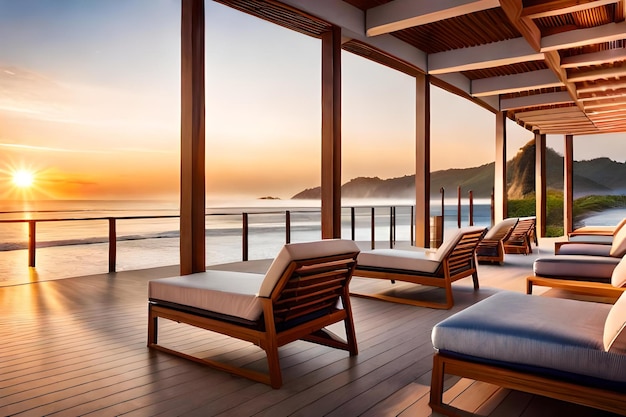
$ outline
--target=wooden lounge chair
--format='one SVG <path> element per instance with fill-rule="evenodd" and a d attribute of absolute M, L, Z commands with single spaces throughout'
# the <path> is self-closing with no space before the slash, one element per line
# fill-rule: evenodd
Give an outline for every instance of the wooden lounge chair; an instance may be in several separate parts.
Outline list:
<path fill-rule="evenodd" d="M 479 243 L 476 250 L 476 255 L 478 262 L 482 263 L 483 262 L 503 264 L 505 254 L 504 241 L 509 238 L 518 221 L 518 218 L 508 218 L 498 223 L 488 230 L 484 237 Z"/>
<path fill-rule="evenodd" d="M 443 242 L 442 246 L 435 251 L 417 248 L 413 250 L 385 249 L 376 249 L 360 253 L 354 275 L 360 277 L 390 280 L 391 282 L 400 281 L 436 287 L 445 289 L 446 301 L 442 303 L 393 296 L 381 293 L 375 294 L 369 294 L 351 291 L 352 295 L 418 306 L 445 309 L 451 308 L 454 304 L 451 284 L 455 281 L 472 275 L 474 289 L 479 290 L 478 274 L 476 267 L 475 250 L 485 232 L 485 228 L 477 227 L 462 228 Z"/>
<path fill-rule="evenodd" d="M 626 218 L 623 218 L 617 225 L 613 226 L 584 226 L 576 229 L 569 233 L 568 236 L 570 238 L 576 236 L 612 236 L 622 227 L 626 224 Z"/>
<path fill-rule="evenodd" d="M 626 415 L 626 305 L 626 293 L 614 305 L 566 299 L 533 296 L 510 292 L 503 292 L 492 296 L 440 322 L 433 328 L 432 339 L 435 350 L 430 395 L 430 406 L 434 412 L 449 416 L 466 415 L 460 410 L 443 402 L 445 375 L 454 375 L 517 390 Z"/>
<path fill-rule="evenodd" d="M 534 240 L 536 246 L 538 244 L 535 232 L 536 222 L 536 217 L 525 217 L 523 218 L 519 218 L 517 223 L 508 238 L 503 241 L 504 249 L 506 254 L 523 254 L 527 255 L 533 252 L 531 244 Z"/>
<path fill-rule="evenodd" d="M 358 353 L 348 289 L 359 251 L 358 246 L 351 240 L 324 240 L 319 242 L 297 243 L 284 246 L 265 275 L 224 271 L 210 271 L 183 276 L 149 281 L 149 307 L 148 346 L 195 361 L 278 388 L 282 385 L 278 348 L 288 343 L 301 339 L 349 351 L 351 356 Z M 265 350 L 269 370 L 268 374 L 196 356 L 191 352 L 182 352 L 157 344 L 158 318 L 162 318 L 216 332 L 253 343 Z M 347 342 L 323 328 L 328 325 L 344 321 Z"/>

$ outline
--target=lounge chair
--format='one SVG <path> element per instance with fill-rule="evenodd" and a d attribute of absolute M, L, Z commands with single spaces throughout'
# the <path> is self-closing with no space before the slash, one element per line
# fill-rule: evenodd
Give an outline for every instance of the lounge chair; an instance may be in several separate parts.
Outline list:
<path fill-rule="evenodd" d="M 458 409 L 443 403 L 445 375 L 454 375 L 488 383 L 510 389 L 522 391 L 626 415 L 626 311 L 626 293 L 613 305 L 557 298 L 533 296 L 510 292 L 503 292 L 494 295 L 440 322 L 433 328 L 432 339 L 435 350 L 430 395 L 430 405 L 433 411 L 450 416 L 460 414 Z"/>
<path fill-rule="evenodd" d="M 445 309 L 451 308 L 454 304 L 451 283 L 465 277 L 472 276 L 474 289 L 478 290 L 479 286 L 475 255 L 476 248 L 485 232 L 485 228 L 477 227 L 466 227 L 460 229 L 449 237 L 436 251 L 420 248 L 413 250 L 387 249 L 377 249 L 360 252 L 354 275 L 360 277 L 389 280 L 393 283 L 397 281 L 402 281 L 445 289 L 446 301 L 442 303 L 393 296 L 381 293 L 377 294 L 369 294 L 353 291 L 352 295 L 418 306 Z"/>
<path fill-rule="evenodd" d="M 538 243 L 535 230 L 536 224 L 536 217 L 524 217 L 518 219 L 518 221 L 507 239 L 503 241 L 504 249 L 506 254 L 522 254 L 527 255 L 533 252 L 531 243 L 534 241 L 536 247 Z"/>
<path fill-rule="evenodd" d="M 613 236 L 616 232 L 618 230 L 626 224 L 626 218 L 623 218 L 617 225 L 613 226 L 584 226 L 576 229 L 569 233 L 568 236 L 571 240 L 572 237 L 580 236 L 584 237 L 587 236 Z"/>
<path fill-rule="evenodd" d="M 610 233 L 590 232 L 586 234 L 584 233 L 570 234 L 567 241 L 555 242 L 555 254 L 561 253 L 561 249 L 565 248 L 563 252 L 565 254 L 572 250 L 576 251 L 580 251 L 581 247 L 577 246 L 582 244 L 587 245 L 591 244 L 598 245 L 612 245 L 616 235 L 621 231 L 624 225 L 626 225 L 626 218 L 624 218 L 617 226 L 607 227 L 607 230 L 610 229 Z M 603 250 L 601 247 L 599 250 Z"/>
<path fill-rule="evenodd" d="M 509 238 L 518 221 L 518 218 L 509 218 L 501 221 L 488 230 L 484 237 L 479 243 L 476 250 L 476 255 L 478 262 L 483 263 L 483 262 L 503 264 L 505 254 L 504 241 Z"/>
<path fill-rule="evenodd" d="M 324 240 L 319 242 L 297 243 L 284 246 L 275 259 L 265 275 L 224 271 L 210 271 L 177 277 L 149 281 L 149 309 L 148 346 L 195 361 L 278 388 L 283 384 L 277 347 L 301 339 L 349 351 L 351 355 L 357 355 L 357 346 L 348 289 L 359 251 L 358 246 L 351 240 Z M 268 374 L 194 356 L 192 352 L 185 353 L 157 344 L 158 318 L 163 318 L 216 332 L 253 343 L 265 350 L 269 369 Z M 324 329 L 327 325 L 344 321 L 347 342 Z"/>

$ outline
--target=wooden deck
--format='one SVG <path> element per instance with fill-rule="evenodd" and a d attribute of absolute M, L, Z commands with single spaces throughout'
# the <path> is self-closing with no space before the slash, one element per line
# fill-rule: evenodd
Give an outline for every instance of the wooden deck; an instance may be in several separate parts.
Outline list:
<path fill-rule="evenodd" d="M 284 386 L 278 390 L 146 348 L 147 304 L 147 281 L 154 278 L 177 275 L 178 267 L 173 267 L 72 278 L 0 288 L 2 319 L 0 327 L 0 415 L 35 416 L 288 416 L 429 416 L 428 398 L 433 352 L 430 337 L 432 326 L 442 319 L 502 289 L 525 292 L 524 277 L 530 273 L 534 255 L 506 255 L 506 266 L 479 265 L 481 290 L 474 294 L 469 277 L 453 285 L 456 304 L 451 311 L 443 311 L 357 298 L 353 299 L 359 355 L 351 358 L 346 352 L 298 341 L 280 349 Z M 446 395 L 457 406 L 484 416 L 607 416 L 611 414 L 466 380 L 451 379 Z M 265 367 L 262 351 L 249 344 L 168 322 L 161 330 L 161 339 L 189 351 L 202 352 L 254 368 Z M 228 266 L 233 269 L 264 270 L 269 263 L 261 261 Z M 352 285 L 369 287 L 392 286 L 384 281 L 355 279 Z M 443 297 L 443 290 L 436 289 L 419 294 L 430 297 Z M 410 284 L 397 284 L 416 291 L 424 289 Z M 541 254 L 549 253 L 551 247 L 549 242 Z"/>

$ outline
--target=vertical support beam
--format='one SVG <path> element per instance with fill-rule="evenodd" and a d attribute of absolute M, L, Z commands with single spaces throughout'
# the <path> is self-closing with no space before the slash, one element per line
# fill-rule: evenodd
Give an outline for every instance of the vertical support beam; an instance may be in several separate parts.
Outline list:
<path fill-rule="evenodd" d="M 506 112 L 496 112 L 495 162 L 494 185 L 494 222 L 497 223 L 508 217 L 508 193 L 507 189 L 506 152 L 507 148 L 506 133 Z"/>
<path fill-rule="evenodd" d="M 204 0 L 182 0 L 181 27 L 181 177 L 180 200 L 180 274 L 184 275 L 206 270 L 205 251 L 205 90 L 204 44 L 205 36 L 204 11 Z"/>
<path fill-rule="evenodd" d="M 334 26 L 331 30 L 323 34 L 321 38 L 322 44 L 322 130 L 321 204 L 321 231 L 323 239 L 341 238 L 341 27 Z"/>
<path fill-rule="evenodd" d="M 536 206 L 536 232 L 538 237 L 545 237 L 546 231 L 546 203 L 547 199 L 546 190 L 546 134 L 541 134 L 537 131 L 535 134 L 536 159 L 535 160 L 535 184 Z"/>
<path fill-rule="evenodd" d="M 425 74 L 421 74 L 416 77 L 416 168 L 415 177 L 416 197 L 415 232 L 416 246 L 425 247 L 429 247 L 430 243 L 430 133 L 430 83 L 429 76 Z"/>
<path fill-rule="evenodd" d="M 564 235 L 567 236 L 573 229 L 573 165 L 574 161 L 573 156 L 573 135 L 565 135 L 564 158 L 564 179 L 563 202 L 563 209 Z"/>

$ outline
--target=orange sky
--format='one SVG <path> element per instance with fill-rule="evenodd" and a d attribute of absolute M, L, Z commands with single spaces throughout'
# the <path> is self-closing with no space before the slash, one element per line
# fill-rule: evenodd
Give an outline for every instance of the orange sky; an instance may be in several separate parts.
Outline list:
<path fill-rule="evenodd" d="M 0 199 L 28 198 L 63 199 L 177 199 L 179 184 L 179 3 L 144 0 L 93 2 L 71 1 L 61 10 L 53 0 L 0 3 L 0 125 Z M 286 199 L 306 188 L 320 185 L 320 48 L 319 41 L 207 1 L 207 104 L 206 108 L 207 188 L 208 196 L 255 197 L 271 195 Z M 414 80 L 410 77 L 344 52 L 342 73 L 343 181 L 359 176 L 395 177 L 414 174 Z M 493 161 L 493 149 L 495 116 L 480 107 L 432 87 L 432 170 L 476 166 Z M 35 186 L 28 192 L 16 189 L 11 182 L 12 171 L 25 168 L 36 173 Z M 508 136 L 510 157 L 533 136 L 510 121 Z M 559 150 L 562 139 L 551 142 L 547 145 Z M 622 153 L 615 151 L 611 156 L 623 160 Z M 585 159 L 581 150 L 574 158 Z"/>

